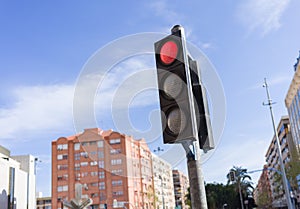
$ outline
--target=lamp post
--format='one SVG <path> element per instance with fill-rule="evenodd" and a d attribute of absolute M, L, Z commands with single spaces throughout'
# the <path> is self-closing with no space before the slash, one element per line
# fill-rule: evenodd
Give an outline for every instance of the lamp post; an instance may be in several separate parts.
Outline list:
<path fill-rule="evenodd" d="M 282 174 L 283 179 L 283 184 L 285 191 L 286 198 L 288 209 L 294 209 L 293 204 L 292 204 L 288 186 L 288 184 L 285 169 L 282 157 L 280 142 L 278 136 L 277 130 L 276 130 L 274 118 L 272 106 L 273 103 L 270 97 L 270 95 L 267 82 L 265 77 L 263 87 L 267 88 L 266 89 L 267 96 L 268 102 L 265 104 L 264 102 L 263 105 L 269 106 L 272 123 L 274 133 L 276 141 L 278 154 L 280 166 Z"/>

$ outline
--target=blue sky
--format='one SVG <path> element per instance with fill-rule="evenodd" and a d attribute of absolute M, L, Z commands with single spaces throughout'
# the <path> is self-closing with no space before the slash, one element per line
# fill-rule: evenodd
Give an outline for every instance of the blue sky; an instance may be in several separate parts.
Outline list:
<path fill-rule="evenodd" d="M 233 165 L 242 166 L 251 170 L 262 168 L 266 151 L 273 135 L 268 107 L 261 106 L 266 99 L 265 89 L 262 88 L 263 79 L 267 77 L 270 87 L 271 96 L 277 103 L 274 107 L 276 124 L 282 115 L 288 114 L 284 105 L 284 99 L 294 72 L 293 67 L 300 51 L 299 36 L 300 30 L 297 26 L 300 18 L 299 8 L 300 2 L 295 0 L 247 0 L 238 2 L 233 0 L 219 1 L 155 1 L 87 1 L 29 1 L 25 2 L 7 1 L 0 1 L 0 69 L 1 75 L 0 90 L 0 144 L 10 149 L 16 155 L 29 153 L 40 157 L 42 161 L 38 166 L 38 182 L 37 189 L 50 196 L 50 165 L 51 141 L 61 136 L 67 136 L 76 133 L 73 117 L 73 107 L 74 91 L 81 74 L 95 53 L 123 37 L 141 33 L 161 33 L 168 34 L 173 25 L 180 24 L 185 28 L 187 40 L 202 51 L 212 63 L 223 85 L 226 101 L 226 120 L 223 134 L 216 149 L 209 154 L 209 158 L 203 165 L 204 178 L 208 182 L 226 182 L 226 173 Z M 155 81 L 149 77 L 142 77 L 125 89 L 127 78 L 131 79 L 140 71 L 155 69 L 152 54 L 132 57 L 116 64 L 106 76 L 103 86 L 99 86 L 94 102 L 97 125 L 106 129 L 125 130 L 127 123 L 116 125 L 109 111 L 112 103 L 121 104 L 123 100 L 113 100 L 117 90 L 124 89 L 121 99 L 128 100 L 126 92 L 139 88 L 149 82 L 150 87 Z M 141 132 L 158 128 L 157 117 L 148 118 L 158 106 L 155 90 L 148 89 L 134 97 L 129 105 L 118 106 L 116 113 L 127 110 L 133 127 Z M 159 146 L 164 148 L 167 153 L 173 152 L 170 145 L 163 145 L 159 136 L 153 136 L 155 140 L 149 144 L 152 150 Z M 173 163 L 174 167 L 185 169 L 184 156 L 180 162 Z M 128 128 L 128 133 L 138 137 L 142 136 Z M 253 178 L 255 182 L 259 174 L 254 174 Z M 216 115 L 213 121 L 219 120 Z"/>

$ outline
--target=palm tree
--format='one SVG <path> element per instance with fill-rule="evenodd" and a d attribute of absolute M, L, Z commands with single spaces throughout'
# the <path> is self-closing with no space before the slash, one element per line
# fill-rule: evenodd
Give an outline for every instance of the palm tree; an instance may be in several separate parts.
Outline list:
<path fill-rule="evenodd" d="M 228 182 L 226 183 L 230 184 L 228 183 L 236 184 L 236 188 L 239 193 L 241 205 L 241 208 L 244 209 L 243 196 L 246 197 L 252 195 L 253 189 L 254 189 L 252 185 L 251 178 L 247 173 L 247 169 L 241 167 L 233 166 L 233 167 L 229 172 L 227 175 Z M 232 179 L 230 178 L 231 174 L 231 172 L 233 172 L 235 177 Z"/>

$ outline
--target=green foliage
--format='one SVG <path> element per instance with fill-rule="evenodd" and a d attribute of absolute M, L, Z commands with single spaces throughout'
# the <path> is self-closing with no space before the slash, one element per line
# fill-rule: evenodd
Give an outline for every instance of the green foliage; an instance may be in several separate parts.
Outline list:
<path fill-rule="evenodd" d="M 272 208 L 272 197 L 271 197 L 269 192 L 266 189 L 267 188 L 262 188 L 266 190 L 263 190 L 260 192 L 256 202 L 259 208 L 270 209 Z"/>
<path fill-rule="evenodd" d="M 288 162 L 286 166 L 286 170 L 287 178 L 288 178 L 290 183 L 292 187 L 292 188 L 296 189 L 297 187 L 297 183 L 296 176 L 300 174 L 300 156 L 295 144 L 293 141 L 290 145 L 290 153 L 291 157 L 290 158 L 290 162 Z"/>
<path fill-rule="evenodd" d="M 228 209 L 233 208 L 237 208 L 239 205 L 237 193 L 236 194 L 234 185 L 225 185 L 218 183 L 213 183 L 211 184 L 206 184 L 206 194 L 207 198 L 208 208 L 211 209 L 223 208 L 224 204 L 226 204 Z"/>
<path fill-rule="evenodd" d="M 233 185 L 226 185 L 219 183 L 210 183 L 205 185 L 206 193 L 208 208 L 211 209 L 223 208 L 224 204 L 227 204 L 227 209 L 235 209 L 239 207 L 239 199 L 235 190 L 235 186 Z M 186 196 L 185 203 L 191 207 L 190 191 L 188 188 L 188 192 Z"/>

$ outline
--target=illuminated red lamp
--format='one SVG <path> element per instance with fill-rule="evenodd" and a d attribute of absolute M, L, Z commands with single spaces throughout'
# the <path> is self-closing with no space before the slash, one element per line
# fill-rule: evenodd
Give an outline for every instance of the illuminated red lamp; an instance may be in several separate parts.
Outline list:
<path fill-rule="evenodd" d="M 166 41 L 162 46 L 160 50 L 160 58 L 163 64 L 168 65 L 172 64 L 176 59 L 178 54 L 178 48 L 177 44 L 173 41 Z"/>

